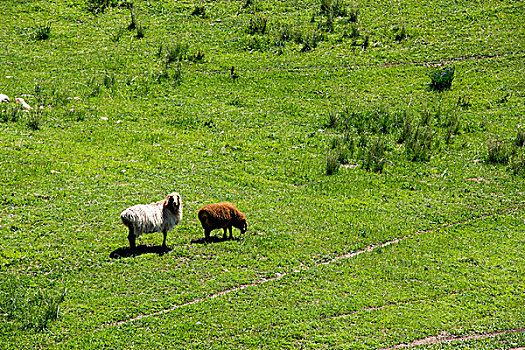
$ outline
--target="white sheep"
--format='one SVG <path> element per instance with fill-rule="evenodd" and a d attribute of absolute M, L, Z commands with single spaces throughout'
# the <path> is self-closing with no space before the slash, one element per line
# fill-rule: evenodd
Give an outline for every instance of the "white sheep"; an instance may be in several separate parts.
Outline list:
<path fill-rule="evenodd" d="M 145 205 L 135 205 L 123 211 L 120 216 L 124 225 L 128 227 L 129 231 L 128 238 L 131 250 L 136 248 L 136 238 L 144 233 L 163 232 L 163 248 L 166 248 L 166 244 L 167 232 L 170 230 L 182 220 L 183 207 L 180 195 L 177 193 L 171 193 L 164 199 L 158 202 Z"/>
<path fill-rule="evenodd" d="M 4 94 L 0 94 L 0 103 L 5 102 L 9 103 L 10 101 L 10 100 L 8 96 Z"/>

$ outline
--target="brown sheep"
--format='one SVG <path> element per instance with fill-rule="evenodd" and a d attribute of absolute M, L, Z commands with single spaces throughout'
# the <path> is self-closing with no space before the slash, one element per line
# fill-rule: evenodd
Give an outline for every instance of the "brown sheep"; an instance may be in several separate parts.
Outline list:
<path fill-rule="evenodd" d="M 229 238 L 232 239 L 232 227 L 238 228 L 243 235 L 247 229 L 247 222 L 245 214 L 239 211 L 234 204 L 227 202 L 222 202 L 220 203 L 214 203 L 206 205 L 199 210 L 198 217 L 204 229 L 205 237 L 206 242 L 210 240 L 210 234 L 212 230 L 218 229 L 222 228 L 224 230 L 223 239 L 227 239 L 227 228 L 229 231 Z"/>

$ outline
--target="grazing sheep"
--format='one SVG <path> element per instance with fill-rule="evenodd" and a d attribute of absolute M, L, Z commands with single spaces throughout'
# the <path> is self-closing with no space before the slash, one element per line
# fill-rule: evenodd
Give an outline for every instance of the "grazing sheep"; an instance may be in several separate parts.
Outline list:
<path fill-rule="evenodd" d="M 245 233 L 247 229 L 246 215 L 239 211 L 234 204 L 227 202 L 223 202 L 219 203 L 214 203 L 206 205 L 199 210 L 198 217 L 205 231 L 205 240 L 209 241 L 211 230 L 222 228 L 224 230 L 223 239 L 226 239 L 227 235 L 227 228 L 229 231 L 229 238 L 232 239 L 232 226 L 237 228 L 241 231 L 241 235 Z"/>
<path fill-rule="evenodd" d="M 1 102 L 5 102 L 9 103 L 10 101 L 9 97 L 8 96 L 4 94 L 0 94 L 0 104 Z"/>
<path fill-rule="evenodd" d="M 182 218 L 182 211 L 183 207 L 180 195 L 177 193 L 171 193 L 163 200 L 158 202 L 145 205 L 135 205 L 123 211 L 120 216 L 124 225 L 128 227 L 129 231 L 128 237 L 130 248 L 135 249 L 135 240 L 143 233 L 163 232 L 163 247 L 166 247 L 167 232 L 180 222 Z"/>

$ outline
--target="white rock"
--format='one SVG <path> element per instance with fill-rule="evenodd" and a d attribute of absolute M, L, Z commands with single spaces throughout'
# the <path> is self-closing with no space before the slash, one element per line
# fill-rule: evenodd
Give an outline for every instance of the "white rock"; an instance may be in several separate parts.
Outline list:
<path fill-rule="evenodd" d="M 33 108 L 28 104 L 27 104 L 23 98 L 15 98 L 15 102 L 18 103 L 24 108 L 28 110 L 30 110 Z"/>

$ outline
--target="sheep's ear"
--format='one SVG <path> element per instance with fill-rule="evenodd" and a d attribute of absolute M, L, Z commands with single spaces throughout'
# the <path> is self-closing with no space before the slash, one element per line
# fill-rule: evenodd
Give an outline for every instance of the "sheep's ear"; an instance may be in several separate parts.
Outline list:
<path fill-rule="evenodd" d="M 173 200 L 173 196 L 169 195 L 168 195 L 164 201 L 164 206 L 168 206 L 172 204 L 174 199 Z"/>

